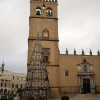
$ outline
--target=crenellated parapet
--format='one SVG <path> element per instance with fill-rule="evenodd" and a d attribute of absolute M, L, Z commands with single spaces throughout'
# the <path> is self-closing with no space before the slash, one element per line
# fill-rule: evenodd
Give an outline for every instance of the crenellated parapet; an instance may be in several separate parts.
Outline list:
<path fill-rule="evenodd" d="M 4 59 L 3 62 L 0 68 L 0 69 L 2 72 L 3 73 L 4 72 L 4 68 L 5 64 L 4 63 Z"/>
<path fill-rule="evenodd" d="M 75 48 L 73 54 L 69 54 L 68 51 L 67 47 L 66 49 L 66 55 L 80 55 L 85 56 L 85 54 L 85 53 L 83 49 L 82 50 L 81 54 L 77 54 Z M 87 56 L 93 56 L 92 50 L 90 48 L 89 55 L 86 55 Z M 97 52 L 97 56 L 100 56 L 100 51 L 98 50 Z"/>
<path fill-rule="evenodd" d="M 98 49 L 97 55 L 100 56 L 100 51 Z"/>
<path fill-rule="evenodd" d="M 66 47 L 66 55 L 68 55 L 68 51 Z"/>
<path fill-rule="evenodd" d="M 57 3 L 59 1 L 57 0 L 30 0 L 33 1 L 37 1 L 48 2 L 53 2 Z"/>

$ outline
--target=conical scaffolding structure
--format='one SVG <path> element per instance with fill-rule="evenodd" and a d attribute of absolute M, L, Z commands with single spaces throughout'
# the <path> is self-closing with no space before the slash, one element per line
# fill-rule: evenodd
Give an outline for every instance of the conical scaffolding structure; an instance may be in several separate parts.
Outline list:
<path fill-rule="evenodd" d="M 47 72 L 46 65 L 43 60 L 44 58 L 43 54 L 43 50 L 41 44 L 39 36 L 39 33 L 37 33 L 36 43 L 35 43 L 32 54 L 29 68 L 27 69 L 27 73 L 26 84 L 25 89 L 23 93 L 23 95 L 24 99 L 22 100 L 46 100 L 47 98 L 47 91 L 49 88 L 49 83 L 48 76 Z"/>

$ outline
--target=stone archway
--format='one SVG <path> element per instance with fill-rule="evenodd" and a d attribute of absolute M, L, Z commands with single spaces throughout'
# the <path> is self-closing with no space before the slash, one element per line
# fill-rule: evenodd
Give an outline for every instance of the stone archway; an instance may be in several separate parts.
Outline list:
<path fill-rule="evenodd" d="M 3 92 L 3 89 L 0 89 L 0 93 L 2 96 Z"/>
<path fill-rule="evenodd" d="M 10 91 L 9 89 L 7 94 L 10 95 Z"/>
<path fill-rule="evenodd" d="M 84 94 L 89 93 L 95 93 L 95 86 L 94 77 L 88 76 L 79 76 L 79 85 L 81 88 L 81 93 L 86 93 Z"/>
<path fill-rule="evenodd" d="M 4 95 L 8 94 L 7 93 L 7 89 L 4 89 Z"/>

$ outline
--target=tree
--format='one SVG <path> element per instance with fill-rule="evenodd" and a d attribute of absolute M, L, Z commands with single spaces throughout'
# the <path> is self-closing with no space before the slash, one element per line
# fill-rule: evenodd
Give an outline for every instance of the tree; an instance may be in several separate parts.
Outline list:
<path fill-rule="evenodd" d="M 18 90 L 17 88 L 17 93 L 19 94 L 20 100 L 22 100 L 22 97 L 23 89 L 19 88 Z"/>

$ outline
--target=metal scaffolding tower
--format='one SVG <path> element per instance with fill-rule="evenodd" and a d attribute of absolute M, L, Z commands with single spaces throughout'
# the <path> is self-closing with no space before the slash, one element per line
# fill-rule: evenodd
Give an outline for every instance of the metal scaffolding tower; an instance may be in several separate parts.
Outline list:
<path fill-rule="evenodd" d="M 26 84 L 25 89 L 23 93 L 23 97 L 24 99 L 22 100 L 47 100 L 47 89 L 48 91 L 50 86 L 49 85 L 48 75 L 46 67 L 46 63 L 45 65 L 43 58 L 44 60 L 42 45 L 41 47 L 41 42 L 39 36 L 39 31 L 37 34 L 36 42 L 33 49 L 31 58 L 29 67 L 28 67 L 27 71 Z"/>

